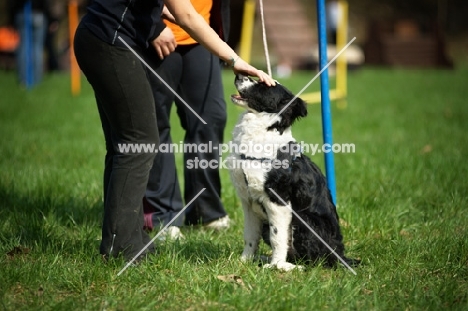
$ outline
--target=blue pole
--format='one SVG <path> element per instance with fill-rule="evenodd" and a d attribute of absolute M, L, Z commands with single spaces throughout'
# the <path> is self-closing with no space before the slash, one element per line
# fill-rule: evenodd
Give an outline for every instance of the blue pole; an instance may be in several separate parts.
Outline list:
<path fill-rule="evenodd" d="M 336 194 L 335 168 L 334 165 L 334 155 L 331 151 L 331 147 L 333 143 L 332 134 L 332 122 L 330 105 L 328 69 L 325 69 L 320 76 L 321 92 L 322 129 L 323 133 L 323 143 L 329 148 L 330 152 L 325 153 L 325 164 L 327 183 L 333 200 L 335 204 L 337 203 Z M 326 11 L 325 0 L 317 0 L 317 14 L 318 26 L 319 48 L 319 67 L 321 71 L 328 64 L 327 54 Z"/>
<path fill-rule="evenodd" d="M 34 81 L 34 75 L 33 52 L 33 40 L 32 11 L 32 4 L 31 0 L 30 0 L 25 3 L 23 14 L 24 15 L 25 31 L 25 37 L 23 41 L 24 44 L 25 56 L 26 79 L 25 83 L 27 88 L 33 87 Z"/>

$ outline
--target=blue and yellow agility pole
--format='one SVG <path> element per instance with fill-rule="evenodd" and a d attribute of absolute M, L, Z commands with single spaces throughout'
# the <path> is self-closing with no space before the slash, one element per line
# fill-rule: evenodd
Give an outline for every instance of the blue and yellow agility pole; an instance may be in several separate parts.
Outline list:
<path fill-rule="evenodd" d="M 337 101 L 337 107 L 342 109 L 346 108 L 347 103 L 346 99 L 347 95 L 347 60 L 344 55 L 336 59 L 336 81 L 335 88 L 329 90 L 330 100 L 334 100 Z M 347 45 L 348 22 L 348 3 L 343 0 L 338 1 L 338 5 L 340 16 L 337 27 L 337 34 L 336 51 L 337 53 L 343 49 Z M 321 103 L 321 92 L 310 92 L 312 93 L 303 94 L 301 98 L 310 104 L 315 103 Z"/>
<path fill-rule="evenodd" d="M 245 0 L 243 14 L 241 38 L 239 48 L 239 54 L 241 58 L 250 63 L 253 35 L 255 20 L 256 0 Z M 347 104 L 346 98 L 347 96 L 347 60 L 345 56 L 341 56 L 336 59 L 336 81 L 335 88 L 329 90 L 330 101 L 336 101 L 338 108 L 342 109 L 346 108 Z M 340 16 L 337 27 L 337 33 L 336 52 L 340 51 L 346 46 L 348 29 L 348 3 L 344 0 L 339 0 L 338 5 L 340 13 Z M 309 104 L 317 104 L 321 102 L 321 91 L 313 92 L 301 94 L 301 98 Z"/>

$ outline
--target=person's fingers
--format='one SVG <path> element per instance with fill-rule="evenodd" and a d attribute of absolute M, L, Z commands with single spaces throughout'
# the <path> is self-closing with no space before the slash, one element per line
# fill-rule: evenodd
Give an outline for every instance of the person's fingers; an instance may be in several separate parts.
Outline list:
<path fill-rule="evenodd" d="M 174 40 L 173 42 L 170 42 L 169 47 L 171 53 L 174 52 L 177 46 L 177 44 Z"/>
<path fill-rule="evenodd" d="M 239 60 L 238 58 L 234 64 L 234 65 L 233 69 L 235 73 L 240 73 L 256 77 L 260 80 L 259 81 L 264 83 L 268 85 L 269 86 L 274 86 L 276 83 L 269 75 L 261 70 L 259 70 L 245 62 L 245 61 L 239 58 Z"/>
<path fill-rule="evenodd" d="M 154 45 L 156 52 L 160 59 L 163 59 L 168 56 L 173 52 L 175 51 L 176 45 L 176 44 L 171 42 L 167 42 L 163 44 L 159 43 Z"/>
<path fill-rule="evenodd" d="M 168 56 L 173 52 L 175 51 L 175 46 L 173 44 L 169 43 L 167 44 L 162 46 L 161 49 L 161 50 L 163 57 L 167 57 Z"/>
<path fill-rule="evenodd" d="M 257 77 L 260 79 L 258 80 L 268 85 L 269 86 L 275 86 L 276 84 L 275 80 L 274 80 L 266 73 L 261 70 L 257 70 Z"/>
<path fill-rule="evenodd" d="M 168 46 L 167 45 L 163 45 L 161 48 L 161 53 L 162 51 L 163 58 L 169 55 L 170 53 L 171 55 L 171 51 L 170 51 Z"/>
<path fill-rule="evenodd" d="M 155 43 L 154 47 L 156 51 L 156 52 L 160 59 L 163 59 L 164 58 L 163 53 L 161 49 L 161 46 L 156 44 Z"/>

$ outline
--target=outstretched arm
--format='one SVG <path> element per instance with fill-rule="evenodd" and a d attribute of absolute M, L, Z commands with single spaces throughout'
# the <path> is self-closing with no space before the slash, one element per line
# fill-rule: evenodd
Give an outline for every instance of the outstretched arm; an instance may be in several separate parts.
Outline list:
<path fill-rule="evenodd" d="M 241 59 L 229 45 L 220 39 L 218 35 L 205 21 L 202 16 L 197 13 L 189 0 L 164 0 L 165 4 L 173 16 L 176 22 L 193 38 L 208 49 L 212 53 L 227 63 L 231 65 L 235 73 L 241 73 L 252 76 L 258 77 L 259 80 L 270 86 L 275 85 L 275 81 L 263 71 L 257 69 Z"/>

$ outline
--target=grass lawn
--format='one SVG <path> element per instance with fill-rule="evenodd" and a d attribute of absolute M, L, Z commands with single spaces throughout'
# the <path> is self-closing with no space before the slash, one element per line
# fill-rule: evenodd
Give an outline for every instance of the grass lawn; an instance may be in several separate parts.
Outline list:
<path fill-rule="evenodd" d="M 355 144 L 355 154 L 335 154 L 338 204 L 348 255 L 363 259 L 356 276 L 342 266 L 336 269 L 318 267 L 287 273 L 259 268 L 253 263 L 243 264 L 238 259 L 243 247 L 242 228 L 242 211 L 226 170 L 222 170 L 223 200 L 234 224 L 228 231 L 217 234 L 197 228 L 184 228 L 185 241 L 158 245 L 159 254 L 151 261 L 116 275 L 125 265 L 120 260 L 105 264 L 98 257 L 102 208 L 101 181 L 104 151 L 103 136 L 91 89 L 84 79 L 81 95 L 73 98 L 69 91 L 69 77 L 65 74 L 49 75 L 39 86 L 30 91 L 19 89 L 12 72 L 0 72 L 0 275 L 0 309 L 8 310 L 348 310 L 468 310 L 468 166 L 465 158 L 468 154 L 468 66 L 463 65 L 452 71 L 420 70 L 397 70 L 366 68 L 349 74 L 348 108 L 341 110 L 332 105 L 334 142 Z M 320 105 L 309 105 L 309 116 L 296 124 L 294 130 L 297 140 L 309 143 L 321 143 Z M 294 91 L 299 91 L 316 73 L 304 72 L 280 81 Z M 229 114 L 226 141 L 241 110 L 228 103 Z M 225 72 L 226 96 L 234 92 L 232 72 Z M 179 142 L 183 134 L 174 117 L 174 140 Z M 311 158 L 323 168 L 323 154 L 316 154 Z M 260 252 L 268 253 L 269 249 L 263 244 Z M 319 89 L 317 80 L 310 89 Z M 180 169 L 183 164 L 178 154 Z"/>

